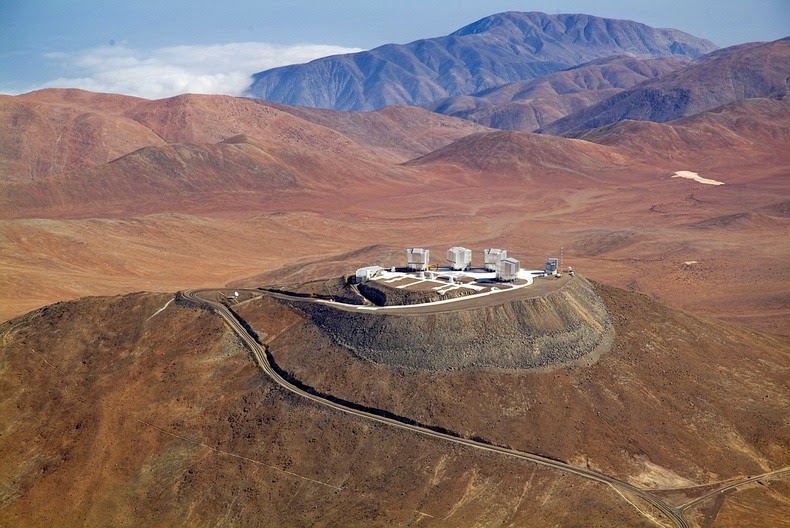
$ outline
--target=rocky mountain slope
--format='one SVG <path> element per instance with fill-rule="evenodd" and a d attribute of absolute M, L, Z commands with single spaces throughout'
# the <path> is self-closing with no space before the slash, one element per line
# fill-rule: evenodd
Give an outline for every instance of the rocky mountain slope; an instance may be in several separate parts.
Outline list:
<path fill-rule="evenodd" d="M 94 297 L 50 306 L 0 325 L 0 404 L 5 426 L 0 437 L 0 525 L 76 525 L 141 523 L 152 526 L 183 524 L 286 525 L 290 524 L 387 526 L 417 522 L 431 526 L 503 524 L 611 526 L 654 526 L 653 522 L 609 486 L 374 423 L 323 408 L 284 391 L 260 372 L 242 345 L 215 314 L 177 305 L 168 294 L 139 293 L 111 298 Z M 263 336 L 279 366 L 325 393 L 495 442 L 535 452 L 617 476 L 681 504 L 710 488 L 698 486 L 773 470 L 788 464 L 787 429 L 780 424 L 788 401 L 784 384 L 788 341 L 705 319 L 660 305 L 643 296 L 598 286 L 618 336 L 613 348 L 592 365 L 530 370 L 468 369 L 441 373 L 395 367 L 356 358 L 319 331 L 301 311 L 268 297 L 237 307 L 242 317 Z M 788 514 L 780 480 L 765 479 L 720 501 L 706 501 L 688 513 L 694 527 L 708 514 L 734 526 L 747 521 L 773 526 Z M 751 350 L 760 360 L 744 357 L 743 349 Z"/>
<path fill-rule="evenodd" d="M 712 43 L 675 30 L 655 29 L 635 22 L 607 19 L 584 15 L 509 12 L 486 17 L 447 36 L 416 41 L 405 45 L 389 44 L 369 51 L 320 59 L 304 64 L 276 68 L 256 74 L 247 94 L 253 97 L 295 105 L 343 110 L 369 110 L 395 104 L 423 104 L 438 99 L 477 92 L 511 82 L 535 78 L 596 59 L 629 53 L 655 57 L 674 56 L 694 58 L 717 49 Z"/>
<path fill-rule="evenodd" d="M 100 152 L 109 141 L 131 150 L 107 163 L 99 156 L 72 157 L 80 163 L 63 173 L 29 179 L 37 162 L 13 156 L 13 148 L 0 149 L 20 169 L 0 184 L 0 265 L 8 272 L 0 278 L 0 312 L 6 318 L 56 300 L 90 294 L 222 284 L 261 274 L 278 279 L 292 270 L 297 279 L 302 270 L 314 278 L 373 263 L 391 265 L 400 261 L 402 248 L 422 244 L 506 247 L 537 264 L 556 251 L 559 240 L 578 263 L 596 269 L 594 278 L 651 293 L 682 306 L 786 334 L 788 303 L 771 285 L 786 280 L 788 259 L 780 242 L 754 247 L 750 240 L 779 241 L 786 237 L 786 217 L 781 205 L 786 191 L 788 115 L 786 99 L 751 99 L 667 124 L 629 121 L 594 131 L 580 139 L 512 132 L 493 132 L 471 123 L 407 106 L 360 113 L 298 108 L 230 97 L 186 96 L 154 102 L 71 90 L 53 90 L 2 99 L 15 103 L 7 108 L 47 106 L 42 127 L 68 131 L 72 115 L 92 114 L 123 124 L 123 129 L 156 131 L 150 145 L 124 144 L 125 136 L 73 134 L 80 142 L 67 142 L 20 127 L 16 137 L 50 167 L 76 144 L 81 152 Z M 674 171 L 694 171 L 727 184 L 718 188 L 670 178 Z M 383 245 L 395 248 L 387 258 L 353 256 L 361 247 Z M 767 268 L 763 275 L 743 273 L 757 257 Z M 695 294 L 668 285 L 693 285 Z M 707 221 L 705 231 L 691 226 Z"/>
<path fill-rule="evenodd" d="M 790 75 L 790 39 L 783 39 L 774 42 L 745 44 L 716 51 L 698 60 L 686 67 L 644 82 L 630 89 L 564 117 L 540 130 L 546 134 L 567 135 L 628 119 L 645 121 L 664 122 L 695 114 L 733 102 L 745 99 L 779 96 L 787 92 Z"/>
<path fill-rule="evenodd" d="M 368 161 L 398 162 L 422 155 L 482 128 L 466 121 L 442 116 L 417 108 L 396 108 L 368 113 L 329 113 L 241 98 L 187 94 L 159 100 L 148 100 L 112 94 L 96 94 L 79 90 L 48 89 L 17 96 L 0 96 L 0 181 L 28 182 L 60 174 L 104 165 L 144 147 L 161 147 L 173 143 L 215 144 L 243 134 L 281 147 L 334 153 Z"/>
<path fill-rule="evenodd" d="M 335 130 L 347 136 L 360 144 L 373 148 L 383 155 L 390 154 L 393 161 L 404 162 L 429 153 L 469 134 L 486 131 L 487 127 L 478 125 L 468 120 L 441 115 L 412 106 L 389 106 L 375 111 L 365 112 L 352 112 L 284 105 L 269 103 L 273 107 L 296 116 L 307 121 Z"/>
<path fill-rule="evenodd" d="M 564 285 L 561 289 L 545 296 L 455 312 L 430 314 L 420 316 L 410 315 L 340 312 L 326 305 L 302 305 L 295 301 L 294 306 L 304 311 L 321 331 L 359 357 L 390 366 L 442 371 L 483 367 L 513 369 L 566 363 L 594 353 L 605 353 L 610 349 L 614 334 L 609 312 L 588 281 L 580 278 Z"/>
<path fill-rule="evenodd" d="M 608 177 L 636 162 L 634 158 L 625 157 L 615 149 L 593 143 L 553 137 L 506 131 L 497 131 L 472 134 L 426 155 L 409 162 L 409 166 L 428 168 L 432 170 L 455 170 L 462 173 L 472 172 L 481 176 L 487 185 L 498 185 L 541 181 L 545 185 L 550 176 L 556 184 L 564 184 L 573 181 L 595 179 L 603 166 L 607 167 Z"/>
<path fill-rule="evenodd" d="M 0 217 L 27 218 L 45 216 L 80 217 L 207 211 L 232 207 L 253 208 L 264 199 L 285 205 L 290 197 L 298 199 L 311 192 L 326 192 L 364 180 L 372 192 L 378 185 L 393 186 L 393 171 L 385 166 L 319 150 L 283 146 L 240 134 L 216 144 L 179 144 L 142 148 L 104 165 L 66 173 L 27 183 L 12 182 L 0 187 L 0 201 L 3 205 Z M 401 169 L 399 182 L 415 181 L 407 171 Z M 331 170 L 332 178 L 323 176 Z"/>
<path fill-rule="evenodd" d="M 745 99 L 704 112 L 665 123 L 645 121 L 624 120 L 604 127 L 579 132 L 574 135 L 579 139 L 613 147 L 624 153 L 644 152 L 645 157 L 669 158 L 675 162 L 685 162 L 691 166 L 703 165 L 710 168 L 737 167 L 741 165 L 758 163 L 766 167 L 763 177 L 773 174 L 782 174 L 790 163 L 790 152 L 786 147 L 790 139 L 790 97 Z"/>
<path fill-rule="evenodd" d="M 630 56 L 618 56 L 597 60 L 531 80 L 510 83 L 472 94 L 452 97 L 431 102 L 423 107 L 438 113 L 466 119 L 492 128 L 530 132 L 549 124 L 566 115 L 582 109 L 651 78 L 685 67 L 691 63 L 690 59 L 679 57 L 668 57 L 647 59 Z"/>
<path fill-rule="evenodd" d="M 0 181 L 30 181 L 75 169 L 103 164 L 139 148 L 155 145 L 163 145 L 164 141 L 153 131 L 137 122 L 123 117 L 123 112 L 145 101 L 127 96 L 94 94 L 77 90 L 48 90 L 41 92 L 15 96 L 0 95 Z"/>
<path fill-rule="evenodd" d="M 443 426 L 459 423 L 463 434 L 491 435 L 499 442 L 569 460 L 586 456 L 587 463 L 636 482 L 664 477 L 698 483 L 787 465 L 789 453 L 782 439 L 789 433 L 786 427 L 773 428 L 782 413 L 781 371 L 790 349 L 787 338 L 760 334 L 661 305 L 644 296 L 598 285 L 592 288 L 600 306 L 573 303 L 574 295 L 591 296 L 585 287 L 565 295 L 566 304 L 552 305 L 590 318 L 583 324 L 597 324 L 601 305 L 614 324 L 615 337 L 612 347 L 587 364 L 560 363 L 549 369 L 513 369 L 513 364 L 468 365 L 473 357 L 484 363 L 494 343 L 462 348 L 468 356 L 443 357 L 445 364 L 437 371 L 433 358 L 420 357 L 412 346 L 454 337 L 412 330 L 412 325 L 424 330 L 435 318 L 429 314 L 387 318 L 380 327 L 362 324 L 366 334 L 340 334 L 315 315 L 311 305 L 262 298 L 239 307 L 238 312 L 265 339 L 280 366 L 305 383 L 327 393 L 400 414 L 427 417 Z M 503 322 L 523 325 L 513 336 L 541 335 L 540 327 L 558 329 L 556 335 L 543 334 L 545 340 L 564 339 L 561 330 L 579 329 L 579 320 L 563 319 L 561 324 L 554 309 L 515 312 L 507 305 L 493 305 L 488 310 L 510 311 Z M 395 340 L 375 354 L 363 355 L 349 340 L 366 340 L 369 344 L 403 335 L 402 351 Z M 467 318 L 487 319 L 473 310 L 441 314 L 452 324 L 461 324 Z M 765 404 L 747 396 L 762 386 L 776 401 Z M 718 427 L 719 449 L 711 450 L 703 439 Z M 760 361 L 754 363 L 742 354 L 745 346 L 750 346 Z M 565 416 L 563 422 L 550 419 L 553 414 Z M 497 336 L 494 329 L 484 337 Z M 471 342 L 478 338 L 468 333 Z"/>

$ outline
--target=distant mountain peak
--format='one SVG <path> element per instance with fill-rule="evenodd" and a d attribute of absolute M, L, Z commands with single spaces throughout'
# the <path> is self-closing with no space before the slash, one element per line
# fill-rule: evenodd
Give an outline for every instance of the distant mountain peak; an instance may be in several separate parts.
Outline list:
<path fill-rule="evenodd" d="M 322 58 L 303 65 L 294 65 L 271 69 L 256 74 L 246 95 L 294 105 L 342 110 L 371 110 L 394 104 L 417 105 L 447 97 L 469 94 L 507 83 L 532 79 L 597 59 L 624 54 L 646 57 L 678 56 L 694 58 L 717 49 L 713 43 L 676 30 L 656 29 L 633 21 L 608 19 L 582 14 L 549 15 L 544 13 L 511 11 L 485 17 L 446 36 L 415 41 L 404 45 L 389 44 L 364 52 Z"/>
<path fill-rule="evenodd" d="M 695 58 L 716 49 L 716 45 L 703 39 L 699 39 L 681 31 L 673 29 L 657 29 L 638 22 L 626 20 L 604 18 L 586 14 L 562 14 L 550 15 L 540 12 L 524 12 L 510 11 L 492 15 L 479 20 L 460 29 L 450 35 L 456 37 L 487 34 L 503 35 L 512 39 L 527 39 L 537 37 L 558 42 L 569 39 L 574 43 L 583 43 L 590 46 L 611 46 L 618 47 L 628 44 L 628 38 L 640 33 L 660 35 L 665 42 L 660 42 L 656 45 L 645 43 L 649 48 L 648 54 L 657 56 L 676 55 Z M 661 49 L 662 43 L 667 49 Z M 645 53 L 633 53 L 638 56 Z M 626 49 L 622 54 L 630 52 Z"/>

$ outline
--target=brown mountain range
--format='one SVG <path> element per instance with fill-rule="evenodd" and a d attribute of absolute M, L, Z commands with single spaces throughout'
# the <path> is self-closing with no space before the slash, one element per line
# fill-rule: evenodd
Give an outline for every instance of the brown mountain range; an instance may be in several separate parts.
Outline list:
<path fill-rule="evenodd" d="M 723 170 L 729 171 L 740 166 L 756 166 L 763 167 L 760 177 L 771 175 L 782 176 L 790 160 L 790 152 L 785 148 L 790 140 L 790 101 L 787 97 L 747 99 L 728 104 L 712 110 L 666 123 L 625 120 L 609 126 L 579 133 L 577 138 L 609 146 L 628 153 L 655 159 L 671 159 L 673 163 L 701 164 L 714 171 Z M 736 182 L 750 176 L 749 171 L 741 174 L 733 174 Z"/>
<path fill-rule="evenodd" d="M 9 316 L 52 301 L 85 294 L 217 284 L 322 259 L 373 244 L 397 247 L 430 244 L 504 245 L 537 265 L 564 245 L 568 257 L 594 269 L 593 278 L 645 291 L 690 308 L 785 333 L 788 305 L 763 278 L 787 281 L 787 260 L 782 248 L 788 220 L 782 208 L 787 166 L 787 102 L 783 99 L 751 99 L 667 124 L 624 122 L 572 139 L 512 132 L 482 131 L 478 125 L 413 108 L 395 107 L 365 114 L 269 106 L 257 101 L 209 96 L 187 96 L 155 101 L 58 89 L 2 99 L 9 123 L 38 104 L 39 128 L 12 128 L 5 140 L 29 145 L 40 161 L 20 157 L 7 141 L 2 151 L 6 166 L 28 167 L 9 174 L 0 186 L 4 277 L 3 313 Z M 98 128 L 86 136 L 69 132 L 76 115 L 94 115 L 123 124 L 123 130 L 144 131 L 127 145 L 124 134 L 113 139 L 118 157 L 106 163 L 99 156 L 111 142 Z M 47 177 L 44 171 L 29 181 L 34 164 L 52 168 L 72 150 L 95 153 L 75 160 L 70 169 Z M 668 177 L 676 170 L 694 171 L 726 183 L 716 187 Z M 55 138 L 38 134 L 42 128 L 57 129 L 80 140 L 64 151 Z M 742 273 L 756 257 L 765 263 L 763 274 Z M 748 241 L 757 238 L 778 242 L 754 248 Z M 137 137 L 150 137 L 151 145 L 139 145 Z M 734 273 L 739 280 L 722 289 Z M 307 277 L 322 277 L 316 267 Z M 751 218 L 749 222 L 716 219 Z M 721 236 L 722 246 L 710 245 Z"/>
<path fill-rule="evenodd" d="M 767 43 L 753 43 L 730 47 L 713 52 L 695 61 L 688 66 L 644 82 L 628 90 L 566 116 L 542 128 L 542 133 L 566 135 L 585 130 L 604 126 L 626 119 L 665 122 L 692 115 L 743 99 L 779 96 L 787 92 L 790 69 L 790 38 Z"/>
<path fill-rule="evenodd" d="M 103 164 L 139 148 L 152 145 L 161 145 L 165 142 L 151 130 L 121 115 L 124 110 L 144 100 L 122 96 L 93 94 L 74 90 L 53 90 L 14 97 L 2 95 L 0 101 L 0 179 L 7 181 L 28 181 L 58 174 L 65 171 Z"/>
<path fill-rule="evenodd" d="M 532 132 L 578 110 L 584 108 L 649 79 L 689 65 L 692 60 L 676 57 L 646 59 L 628 56 L 618 56 L 593 61 L 579 66 L 544 76 L 537 79 L 506 84 L 471 95 L 460 96 L 434 101 L 424 107 L 438 113 L 466 119 L 492 128 Z"/>

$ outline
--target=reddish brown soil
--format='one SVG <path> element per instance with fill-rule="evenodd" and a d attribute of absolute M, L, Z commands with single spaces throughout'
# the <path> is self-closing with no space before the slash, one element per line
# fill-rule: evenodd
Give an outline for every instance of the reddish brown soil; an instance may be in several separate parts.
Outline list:
<path fill-rule="evenodd" d="M 392 161 L 403 162 L 431 152 L 467 135 L 489 129 L 464 120 L 451 118 L 425 111 L 415 107 L 401 106 L 392 106 L 370 112 L 347 112 L 272 104 L 273 107 L 319 125 L 338 131 L 359 143 L 375 149 L 384 156 L 391 156 Z"/>
<path fill-rule="evenodd" d="M 615 347 L 592 366 L 581 365 L 524 371 L 473 368 L 446 372 L 390 367 L 359 359 L 354 353 L 334 344 L 329 334 L 317 329 L 305 314 L 270 299 L 251 300 L 236 309 L 263 337 L 280 366 L 319 391 L 454 430 L 468 436 L 478 436 L 519 449 L 583 464 L 645 487 L 685 487 L 776 470 L 790 464 L 790 432 L 783 419 L 789 401 L 784 386 L 790 354 L 790 340 L 762 334 L 662 306 L 641 295 L 599 285 L 599 292 L 612 313 L 617 335 Z M 409 334 L 412 316 L 402 316 L 402 334 Z"/>
<path fill-rule="evenodd" d="M 664 125 L 622 123 L 588 138 L 598 143 L 504 132 L 480 133 L 459 139 L 471 131 L 457 121 L 410 108 L 360 114 L 275 108 L 249 100 L 207 96 L 182 96 L 157 102 L 61 89 L 2 99 L 5 115 L 21 117 L 30 105 L 48 109 L 37 118 L 43 126 L 70 131 L 71 115 L 91 114 L 157 132 L 152 144 L 106 164 L 92 154 L 75 158 L 86 164 L 33 182 L 0 183 L 0 268 L 0 318 L 8 318 L 53 301 L 87 295 L 223 284 L 252 276 L 283 277 L 300 269 L 297 281 L 345 273 L 366 264 L 400 265 L 404 248 L 422 244 L 440 252 L 455 243 L 474 248 L 505 247 L 526 266 L 539 267 L 547 256 L 559 256 L 593 279 L 647 293 L 687 309 L 779 333 L 788 333 L 790 256 L 786 241 L 790 227 L 786 173 L 790 165 L 788 100 L 751 100 Z M 59 166 L 50 135 L 14 127 L 19 140 L 36 147 L 47 167 Z M 675 170 L 691 170 L 727 184 L 715 187 L 669 177 Z M 79 147 L 100 155 L 109 143 L 94 135 L 85 136 Z M 391 248 L 386 255 L 355 257 L 355 250 L 379 244 Z M 30 158 L 7 156 L 2 163 L 36 166 Z M 421 158 L 406 165 L 393 164 L 410 153 Z M 187 142 L 163 145 L 161 139 Z M 133 140 L 124 149 L 138 148 Z"/>
<path fill-rule="evenodd" d="M 77 169 L 101 165 L 144 146 L 165 144 L 163 140 L 145 126 L 114 113 L 125 105 L 139 104 L 142 100 L 120 96 L 109 96 L 75 100 L 72 96 L 89 94 L 89 92 L 69 91 L 47 91 L 40 94 L 15 97 L 0 95 L 0 181 L 30 181 Z"/>
<path fill-rule="evenodd" d="M 127 524 L 162 526 L 185 524 L 381 526 L 419 523 L 434 526 L 530 525 L 535 526 L 654 526 L 609 487 L 376 424 L 320 407 L 284 392 L 264 378 L 236 337 L 211 313 L 176 306 L 167 294 L 136 294 L 112 298 L 90 298 L 51 306 L 0 325 L 0 411 L 4 417 L 0 438 L 0 526 Z M 601 287 L 618 329 L 616 347 L 593 365 L 532 371 L 469 370 L 428 376 L 418 371 L 386 368 L 358 360 L 331 344 L 295 310 L 269 300 L 252 301 L 236 308 L 261 332 L 280 364 L 314 386 L 353 401 L 597 469 L 650 488 L 678 488 L 766 471 L 788 464 L 788 429 L 781 423 L 788 403 L 784 387 L 790 342 L 663 307 L 643 296 Z M 784 482 L 750 486 L 728 495 L 716 514 L 722 526 L 767 525 L 782 518 Z M 675 489 L 668 500 L 677 506 L 699 494 Z M 699 527 L 712 504 L 705 502 L 690 517 Z"/>
<path fill-rule="evenodd" d="M 394 525 L 465 526 L 515 525 L 653 526 L 611 488 L 497 456 L 486 454 L 328 410 L 293 396 L 269 382 L 217 316 L 172 305 L 155 314 L 172 296 L 161 294 L 137 294 L 114 298 L 91 298 L 52 306 L 0 325 L 0 411 L 3 417 L 0 439 L 0 526 L 172 525 L 299 526 L 390 526 Z"/>
<path fill-rule="evenodd" d="M 745 526 L 769 526 L 778 528 L 790 526 L 790 506 L 787 499 L 790 494 L 790 487 L 786 481 L 775 481 L 765 480 L 749 488 L 733 493 L 727 493 L 721 498 L 708 501 L 694 512 L 701 528 L 735 528 Z"/>

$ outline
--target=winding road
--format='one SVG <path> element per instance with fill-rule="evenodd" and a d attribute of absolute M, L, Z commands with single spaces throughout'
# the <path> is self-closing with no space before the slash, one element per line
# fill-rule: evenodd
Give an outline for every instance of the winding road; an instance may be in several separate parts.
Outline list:
<path fill-rule="evenodd" d="M 308 392 L 290 383 L 278 374 L 274 367 L 268 361 L 265 348 L 256 341 L 227 307 L 220 303 L 206 298 L 207 294 L 215 294 L 225 290 L 188 290 L 183 292 L 184 297 L 199 306 L 209 308 L 219 314 L 251 351 L 257 364 L 270 379 L 286 390 L 324 406 L 373 421 L 480 450 L 497 453 L 531 462 L 612 486 L 616 489 L 630 493 L 643 499 L 661 513 L 677 528 L 689 528 L 683 517 L 663 501 L 650 493 L 628 483 L 588 469 L 578 467 L 538 455 L 519 451 L 455 436 L 350 407 L 338 403 Z"/>
<path fill-rule="evenodd" d="M 696 505 L 719 495 L 757 481 L 764 480 L 768 480 L 776 478 L 784 478 L 790 475 L 790 468 L 785 467 L 781 469 L 743 479 L 730 483 L 686 503 L 676 509 L 681 514 Z"/>
<path fill-rule="evenodd" d="M 222 303 L 212 300 L 210 297 L 224 294 L 226 290 L 216 289 L 188 290 L 180 294 L 191 303 L 218 313 L 250 350 L 259 368 L 275 383 L 284 389 L 326 407 L 366 419 L 468 447 L 524 460 L 590 480 L 610 485 L 619 492 L 626 492 L 640 498 L 648 503 L 665 517 L 673 525 L 679 528 L 688 528 L 688 524 L 684 518 L 683 513 L 693 506 L 719 494 L 765 477 L 784 476 L 790 472 L 790 468 L 775 471 L 767 474 L 736 481 L 676 508 L 672 507 L 656 495 L 628 483 L 589 469 L 575 466 L 539 455 L 498 446 L 437 431 L 430 428 L 361 410 L 306 391 L 283 378 L 268 360 L 265 345 L 259 344 L 234 314 Z M 315 302 L 315 300 L 278 293 L 270 293 L 258 290 L 243 290 L 254 295 L 266 295 L 298 301 Z M 641 509 L 634 504 L 637 509 L 644 514 Z"/>

